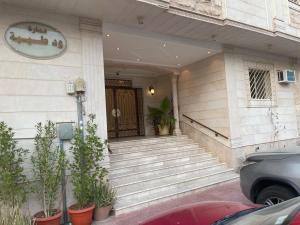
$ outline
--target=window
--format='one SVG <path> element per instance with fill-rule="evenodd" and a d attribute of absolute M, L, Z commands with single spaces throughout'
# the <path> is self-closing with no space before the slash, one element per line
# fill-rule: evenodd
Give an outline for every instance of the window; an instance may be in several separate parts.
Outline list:
<path fill-rule="evenodd" d="M 272 98 L 271 80 L 270 71 L 268 70 L 253 68 L 249 68 L 248 71 L 249 75 L 250 93 L 251 99 L 260 100 L 271 100 Z"/>

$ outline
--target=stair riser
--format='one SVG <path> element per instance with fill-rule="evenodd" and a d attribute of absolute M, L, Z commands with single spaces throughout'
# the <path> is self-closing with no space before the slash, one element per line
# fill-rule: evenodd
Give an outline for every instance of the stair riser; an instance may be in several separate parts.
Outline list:
<path fill-rule="evenodd" d="M 119 196 L 120 196 L 149 189 L 150 188 L 158 188 L 165 185 L 170 185 L 195 177 L 199 177 L 212 174 L 219 172 L 220 172 L 225 169 L 224 168 L 223 166 L 216 166 L 216 167 L 205 169 L 194 171 L 187 173 L 180 174 L 156 179 L 128 185 L 124 186 L 115 187 Z"/>
<path fill-rule="evenodd" d="M 131 183 L 137 181 L 149 179 L 173 174 L 198 169 L 204 168 L 217 165 L 218 164 L 217 160 L 210 160 L 210 161 L 199 163 L 183 165 L 182 166 L 174 167 L 158 170 L 157 170 L 146 172 L 139 174 L 127 175 L 123 177 L 114 176 L 110 176 L 110 180 L 113 185 L 115 186 L 127 183 Z"/>
<path fill-rule="evenodd" d="M 117 167 L 125 166 L 136 165 L 138 160 L 138 163 L 144 163 L 158 161 L 162 161 L 167 160 L 171 158 L 182 157 L 187 157 L 191 155 L 202 154 L 207 154 L 203 151 L 195 148 L 188 151 L 184 151 L 168 152 L 167 153 L 163 152 L 161 154 L 157 155 L 151 155 L 147 156 L 147 155 L 141 157 L 137 157 L 128 159 L 123 159 L 113 160 L 113 158 L 110 162 L 111 165 Z"/>
<path fill-rule="evenodd" d="M 170 149 L 174 149 L 179 148 L 177 149 L 194 148 L 199 148 L 199 146 L 195 144 L 194 144 L 180 143 L 182 144 L 162 145 L 159 147 L 155 147 L 149 146 L 145 147 L 137 146 L 136 149 L 131 150 L 119 149 L 111 149 L 113 154 L 110 156 L 120 156 L 125 155 L 125 156 L 133 154 L 133 155 L 138 154 L 142 154 L 153 153 L 153 154 L 161 152 L 169 151 Z"/>
<path fill-rule="evenodd" d="M 125 148 L 144 145 L 152 145 L 150 144 L 157 145 L 167 143 L 179 142 L 186 141 L 184 142 L 188 142 L 189 138 L 185 137 L 175 137 L 163 138 L 145 139 L 138 140 L 126 142 L 113 142 L 109 143 L 112 148 Z"/>
<path fill-rule="evenodd" d="M 123 168 L 115 169 L 110 171 L 110 174 L 113 176 L 118 174 L 118 175 L 134 173 L 137 173 L 149 170 L 156 168 L 162 168 L 162 169 L 170 166 L 174 166 L 184 164 L 191 163 L 195 163 L 197 162 L 207 160 L 212 158 L 208 156 L 197 155 L 199 156 L 190 157 L 186 157 L 174 159 L 163 162 L 155 162 L 150 164 L 133 166 L 134 167 Z"/>
<path fill-rule="evenodd" d="M 156 144 L 150 144 L 142 145 L 144 144 L 139 144 L 132 146 L 115 147 L 110 146 L 111 151 L 115 154 L 125 154 L 129 152 L 136 152 L 141 150 L 146 151 L 146 150 L 165 149 L 172 147 L 180 146 L 191 145 L 198 146 L 197 144 L 193 144 L 186 141 L 175 141 L 171 142 L 164 142 Z"/>
<path fill-rule="evenodd" d="M 136 210 L 140 210 L 141 208 L 148 207 L 152 205 L 160 204 L 160 203 L 168 201 L 173 199 L 177 199 L 181 197 L 189 195 L 196 194 L 200 191 L 203 191 L 208 189 L 212 187 L 221 183 L 231 182 L 237 178 L 233 177 L 232 178 L 228 178 L 213 182 L 203 187 L 200 187 L 196 189 L 186 192 L 175 194 L 174 195 L 163 198 L 155 199 L 151 201 L 151 200 L 147 202 L 138 204 L 134 206 L 127 207 L 121 208 L 116 208 L 115 213 L 115 215 L 120 215 L 122 214 L 131 212 Z"/>
<path fill-rule="evenodd" d="M 168 160 L 174 160 L 172 159 L 181 160 L 185 160 L 190 161 L 194 159 L 192 157 L 199 154 L 199 155 L 203 157 L 206 156 L 210 156 L 206 153 L 198 152 L 194 151 L 196 152 L 190 152 L 178 153 L 166 155 L 157 156 L 153 156 L 148 158 L 129 160 L 131 161 L 122 161 L 114 163 L 112 161 L 111 166 L 114 168 L 129 167 L 134 166 L 138 164 L 150 164 L 162 161 L 165 163 L 168 163 Z"/>
<path fill-rule="evenodd" d="M 211 183 L 223 181 L 237 177 L 236 175 L 232 175 L 232 172 L 225 172 L 220 174 L 214 175 L 212 175 L 208 177 L 192 180 L 182 183 L 174 185 L 172 185 L 137 194 L 130 195 L 122 197 L 118 197 L 118 200 L 116 204 L 116 209 L 132 205 L 137 204 L 140 202 L 150 201 L 172 195 L 177 195 L 175 194 L 180 193 L 195 189 L 201 189 L 201 188 L 206 186 Z"/>

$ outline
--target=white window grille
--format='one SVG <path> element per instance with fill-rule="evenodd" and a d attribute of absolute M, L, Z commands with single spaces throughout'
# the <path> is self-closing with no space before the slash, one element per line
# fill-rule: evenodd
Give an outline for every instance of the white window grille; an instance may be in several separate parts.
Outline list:
<path fill-rule="evenodd" d="M 249 75 L 250 93 L 251 99 L 270 99 L 271 101 L 272 96 L 271 81 L 270 72 L 269 70 L 265 70 L 254 68 L 249 68 Z"/>
<path fill-rule="evenodd" d="M 276 105 L 276 85 L 274 71 L 274 66 L 270 64 L 266 64 L 253 62 L 245 62 L 245 74 L 246 84 L 248 95 L 248 107 L 270 107 Z"/>

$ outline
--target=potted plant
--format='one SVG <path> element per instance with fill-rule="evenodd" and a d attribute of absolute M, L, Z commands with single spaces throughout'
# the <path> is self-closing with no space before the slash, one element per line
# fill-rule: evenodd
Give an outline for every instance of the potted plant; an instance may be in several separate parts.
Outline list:
<path fill-rule="evenodd" d="M 70 216 L 71 221 L 73 225 L 90 225 L 92 222 L 93 211 L 96 205 L 93 202 L 93 197 L 94 185 L 97 180 L 101 180 L 105 177 L 107 173 L 106 169 L 102 168 L 99 163 L 103 158 L 103 150 L 105 149 L 105 145 L 100 138 L 96 135 L 97 130 L 97 126 L 95 123 L 95 115 L 89 115 L 89 119 L 87 123 L 86 134 L 84 138 L 81 129 L 76 129 L 71 149 L 73 156 L 73 160 L 70 166 L 71 168 L 71 174 L 73 186 L 73 190 L 74 196 L 77 201 L 77 203 L 69 207 L 68 212 Z"/>
<path fill-rule="evenodd" d="M 175 122 L 175 119 L 173 115 L 172 114 L 172 106 L 171 102 L 168 97 L 165 97 L 162 101 L 159 108 L 152 107 L 148 107 L 149 114 L 148 115 L 149 120 L 151 121 L 155 129 L 156 128 L 157 128 L 159 132 L 159 135 L 163 136 L 165 135 L 169 135 L 171 127 L 174 126 Z"/>
<path fill-rule="evenodd" d="M 61 220 L 62 215 L 62 211 L 54 207 L 57 197 L 58 193 L 58 189 L 61 181 L 63 168 L 65 164 L 65 160 L 64 154 L 55 143 L 56 135 L 56 130 L 55 125 L 52 121 L 48 121 L 44 126 L 41 122 L 36 125 L 37 133 L 34 140 L 35 144 L 35 148 L 31 158 L 32 163 L 33 167 L 33 175 L 34 181 L 33 190 L 38 196 L 41 201 L 43 210 L 39 212 L 34 215 L 34 224 L 39 225 L 59 225 Z"/>
<path fill-rule="evenodd" d="M 5 204 L 2 202 L 0 202 L 0 225 L 32 225 L 32 222 L 30 216 L 24 214 L 18 205 L 16 206 L 9 206 Z"/>
<path fill-rule="evenodd" d="M 27 152 L 28 151 L 17 147 L 17 143 L 14 139 L 14 134 L 11 128 L 7 126 L 4 122 L 0 122 L 0 184 L 0 201 L 5 204 L 11 206 L 16 206 L 23 203 L 25 201 L 26 193 L 25 189 L 26 181 L 26 177 L 24 173 L 22 165 Z"/>
<path fill-rule="evenodd" d="M 101 221 L 107 218 L 116 200 L 116 191 L 106 182 L 102 181 L 95 185 L 94 196 L 94 201 L 96 205 L 95 211 L 94 214 L 94 219 L 97 221 Z"/>

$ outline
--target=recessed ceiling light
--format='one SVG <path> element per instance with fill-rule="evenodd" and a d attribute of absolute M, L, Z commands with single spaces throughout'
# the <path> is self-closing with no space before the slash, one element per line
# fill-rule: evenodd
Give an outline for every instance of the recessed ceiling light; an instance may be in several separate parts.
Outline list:
<path fill-rule="evenodd" d="M 138 62 L 141 61 L 138 57 L 137 60 Z"/>
<path fill-rule="evenodd" d="M 110 37 L 110 34 L 106 34 L 106 37 Z"/>
<path fill-rule="evenodd" d="M 165 43 L 163 43 L 163 47 L 166 47 L 167 44 Z"/>
<path fill-rule="evenodd" d="M 118 46 L 117 51 L 120 51 L 120 48 Z"/>
<path fill-rule="evenodd" d="M 211 51 L 208 51 L 208 54 L 211 54 Z"/>
<path fill-rule="evenodd" d="M 181 64 L 177 64 L 177 66 L 181 66 Z"/>
<path fill-rule="evenodd" d="M 177 56 L 175 56 L 177 60 L 178 58 L 180 57 L 176 55 Z"/>

